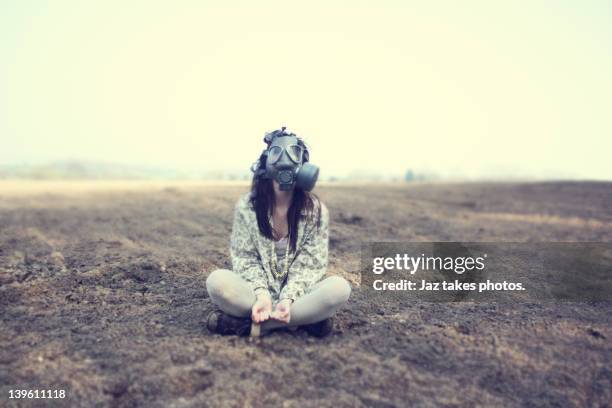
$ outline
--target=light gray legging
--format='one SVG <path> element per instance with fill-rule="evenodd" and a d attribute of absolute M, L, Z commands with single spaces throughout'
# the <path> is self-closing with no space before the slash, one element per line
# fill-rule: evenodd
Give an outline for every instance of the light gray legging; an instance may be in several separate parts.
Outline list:
<path fill-rule="evenodd" d="M 307 293 L 295 300 L 290 309 L 290 320 L 288 324 L 270 318 L 262 324 L 262 330 L 269 330 L 281 327 L 292 327 L 315 323 L 330 317 L 343 305 L 347 302 L 351 292 L 350 284 L 343 278 L 339 276 L 331 276 L 315 284 Z M 212 301 L 224 312 L 237 317 L 247 317 L 251 315 L 252 306 L 257 298 L 247 282 L 231 270 L 219 269 L 211 273 L 207 279 L 206 284 L 207 290 Z"/>

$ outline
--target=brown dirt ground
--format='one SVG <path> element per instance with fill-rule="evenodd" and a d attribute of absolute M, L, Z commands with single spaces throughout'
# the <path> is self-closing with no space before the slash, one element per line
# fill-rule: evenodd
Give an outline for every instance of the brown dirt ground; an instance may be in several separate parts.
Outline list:
<path fill-rule="evenodd" d="M 48 401 L 48 406 L 179 407 L 222 406 L 344 407 L 445 406 L 607 406 L 612 400 L 612 308 L 611 304 L 559 303 L 526 303 L 518 305 L 475 303 L 373 302 L 359 285 L 359 259 L 361 241 L 612 241 L 612 183 L 559 182 L 551 183 L 505 183 L 321 186 L 316 189 L 331 211 L 330 274 L 341 274 L 354 285 L 349 304 L 337 314 L 335 332 L 323 340 L 308 337 L 303 331 L 278 333 L 256 340 L 207 334 L 201 320 L 211 305 L 203 283 L 214 268 L 229 267 L 228 246 L 234 201 L 247 190 L 245 186 L 167 184 L 148 188 L 104 188 L 71 190 L 44 186 L 18 192 L 0 189 L 0 405 L 19 406 L 25 402 L 8 399 L 8 389 L 65 389 L 69 397 L 63 401 Z"/>

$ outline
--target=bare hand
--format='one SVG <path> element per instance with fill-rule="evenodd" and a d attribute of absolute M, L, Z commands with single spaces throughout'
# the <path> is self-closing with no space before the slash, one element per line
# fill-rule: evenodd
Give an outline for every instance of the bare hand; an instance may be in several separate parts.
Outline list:
<path fill-rule="evenodd" d="M 270 316 L 271 318 L 282 322 L 289 323 L 290 321 L 290 312 L 292 301 L 291 299 L 283 299 L 277 304 L 275 309 Z"/>
<path fill-rule="evenodd" d="M 257 299 L 252 308 L 252 318 L 253 322 L 258 323 L 263 322 L 269 318 L 272 311 L 272 301 L 269 295 L 259 295 Z"/>

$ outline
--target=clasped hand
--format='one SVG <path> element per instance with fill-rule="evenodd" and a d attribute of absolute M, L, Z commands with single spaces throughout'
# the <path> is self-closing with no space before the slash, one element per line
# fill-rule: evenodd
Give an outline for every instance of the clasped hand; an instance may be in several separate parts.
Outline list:
<path fill-rule="evenodd" d="M 290 311 L 292 300 L 290 299 L 283 299 L 277 304 L 274 310 L 272 310 L 272 298 L 268 295 L 261 295 L 257 297 L 255 304 L 252 306 L 252 320 L 256 323 L 261 323 L 271 318 L 282 322 L 289 323 L 290 319 Z"/>

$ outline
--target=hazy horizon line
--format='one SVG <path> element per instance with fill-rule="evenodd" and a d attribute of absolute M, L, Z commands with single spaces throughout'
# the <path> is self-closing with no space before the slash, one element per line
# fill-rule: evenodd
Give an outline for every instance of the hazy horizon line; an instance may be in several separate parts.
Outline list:
<path fill-rule="evenodd" d="M 130 163 L 108 160 L 96 160 L 67 158 L 62 160 L 51 160 L 0 162 L 0 179 L 28 180 L 178 180 L 249 180 L 252 175 L 249 167 L 241 168 L 227 168 L 199 166 L 178 166 L 160 164 Z M 457 172 L 451 176 L 441 171 L 407 166 L 403 173 L 348 168 L 341 174 L 334 172 L 327 174 L 322 171 L 320 180 L 329 182 L 340 181 L 459 181 L 612 181 L 608 178 L 586 177 L 565 172 L 550 171 L 539 174 L 531 174 L 512 169 L 484 174 L 470 174 Z"/>

